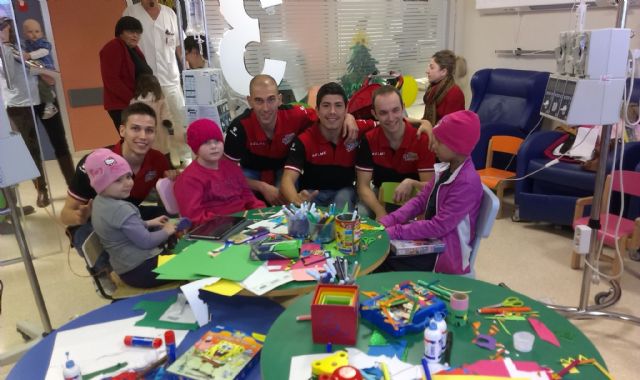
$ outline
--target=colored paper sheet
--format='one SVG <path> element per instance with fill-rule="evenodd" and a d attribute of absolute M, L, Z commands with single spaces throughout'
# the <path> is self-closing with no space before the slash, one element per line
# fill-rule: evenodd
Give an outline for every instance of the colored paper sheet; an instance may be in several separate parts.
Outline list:
<path fill-rule="evenodd" d="M 164 336 L 164 330 L 148 327 L 135 326 L 135 322 L 141 317 L 136 316 L 130 318 L 95 324 L 68 330 L 54 332 L 54 343 L 45 380 L 60 379 L 66 359 L 65 352 L 69 352 L 71 357 L 84 373 L 89 373 L 107 368 L 122 362 L 127 362 L 131 365 L 144 365 L 150 349 L 138 347 L 128 347 L 123 344 L 123 337 L 127 335 L 137 336 L 160 337 Z M 176 345 L 180 345 L 188 331 L 175 331 Z"/>
<path fill-rule="evenodd" d="M 286 283 L 293 281 L 293 277 L 291 271 L 282 271 L 270 272 L 267 268 L 266 263 L 261 266 L 241 283 L 244 288 L 257 295 L 262 295 L 275 288 Z"/>
<path fill-rule="evenodd" d="M 508 378 L 514 374 L 510 373 L 515 367 L 515 370 L 520 371 L 519 374 L 526 372 L 538 379 L 546 370 L 536 362 L 528 361 L 511 361 L 511 359 L 499 360 L 487 360 L 479 360 L 473 363 L 463 365 L 460 369 L 464 374 L 471 375 L 478 375 Z M 446 371 L 447 374 L 458 374 L 455 370 Z M 509 361 L 509 368 L 506 364 L 507 360 Z M 531 378 L 529 375 L 527 378 Z M 546 377 L 541 378 L 546 379 Z"/>
<path fill-rule="evenodd" d="M 222 245 L 219 243 L 200 240 L 188 245 L 177 254 L 175 258 L 166 263 L 160 267 L 154 269 L 154 272 L 159 274 L 158 278 L 163 279 L 188 280 L 196 280 L 205 277 L 209 277 L 214 275 L 199 274 L 196 270 L 206 270 L 213 265 L 212 259 L 208 254 L 208 252 Z"/>
<path fill-rule="evenodd" d="M 200 327 L 204 326 L 205 324 L 209 322 L 209 314 L 208 305 L 199 298 L 199 289 L 203 288 L 204 286 L 212 284 L 220 280 L 220 278 L 214 277 L 207 278 L 191 282 L 180 287 L 188 302 Z"/>
<path fill-rule="evenodd" d="M 226 296 L 232 296 L 240 292 L 243 288 L 239 283 L 232 281 L 222 279 L 217 282 L 213 284 L 203 287 L 202 289 L 210 292 Z"/>
<path fill-rule="evenodd" d="M 216 248 L 220 247 L 221 243 L 200 240 L 186 247 L 173 259 L 164 265 L 155 269 L 154 272 L 158 273 L 162 279 L 170 279 L 187 280 L 200 279 L 204 277 L 219 277 L 233 281 L 242 281 L 257 269 L 263 263 L 253 261 L 249 259 L 250 246 L 245 244 L 231 246 L 219 253 L 214 257 L 209 256 L 209 252 Z"/>
<path fill-rule="evenodd" d="M 538 336 L 542 340 L 550 343 L 560 348 L 560 344 L 554 333 L 550 331 L 546 325 L 538 319 L 534 318 L 528 318 L 529 322 Z"/>
<path fill-rule="evenodd" d="M 315 269 L 319 271 L 324 271 L 323 266 L 326 262 L 326 259 L 323 259 L 307 266 L 304 265 L 300 259 L 293 265 L 288 270 L 292 272 L 293 280 L 296 281 L 312 281 L 315 279 L 309 275 L 306 271 L 308 269 Z M 269 260 L 267 264 L 269 271 L 281 271 L 286 269 L 290 264 L 291 260 Z"/>
<path fill-rule="evenodd" d="M 158 263 L 157 265 L 158 267 L 163 265 L 172 259 L 176 256 L 175 254 L 171 254 L 169 255 L 158 255 Z"/>
<path fill-rule="evenodd" d="M 496 376 L 475 375 L 459 374 L 433 374 L 432 377 L 433 380 L 504 380 L 506 377 Z M 512 380 L 528 380 L 530 379 L 524 378 L 509 378 Z"/>
<path fill-rule="evenodd" d="M 134 324 L 137 326 L 142 326 L 159 328 L 163 329 L 184 330 L 193 330 L 199 327 L 196 323 L 179 323 L 159 320 L 160 318 L 171 305 L 176 302 L 177 296 L 173 296 L 163 301 L 139 301 L 133 308 L 133 310 L 141 310 L 145 312 L 145 316 Z"/>
<path fill-rule="evenodd" d="M 397 356 L 400 360 L 404 360 L 407 344 L 407 340 L 398 340 L 400 341 L 395 341 L 382 345 L 370 345 L 368 349 L 367 355 L 372 356 L 377 356 L 384 355 L 390 357 Z"/>

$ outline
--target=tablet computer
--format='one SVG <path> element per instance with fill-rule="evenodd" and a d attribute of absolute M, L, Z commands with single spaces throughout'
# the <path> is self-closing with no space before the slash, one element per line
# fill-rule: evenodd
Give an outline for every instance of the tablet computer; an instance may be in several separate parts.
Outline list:
<path fill-rule="evenodd" d="M 188 239 L 211 240 L 225 240 L 227 237 L 245 227 L 247 222 L 246 218 L 237 216 L 228 216 L 218 216 L 206 222 L 190 231 L 188 235 Z"/>

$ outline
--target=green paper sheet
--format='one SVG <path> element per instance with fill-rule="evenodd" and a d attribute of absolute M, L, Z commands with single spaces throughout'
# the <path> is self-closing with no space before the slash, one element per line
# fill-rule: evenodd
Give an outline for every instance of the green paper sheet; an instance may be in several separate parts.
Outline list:
<path fill-rule="evenodd" d="M 219 277 L 233 281 L 242 281 L 255 271 L 263 262 L 252 262 L 249 258 L 250 249 L 248 244 L 236 245 L 231 246 L 218 254 L 214 257 L 210 257 L 208 252 L 220 246 L 220 243 L 198 240 L 184 249 L 173 259 L 162 266 L 155 269 L 154 272 L 159 274 L 158 278 L 163 279 L 170 279 L 189 280 L 198 279 L 204 277 Z"/>
<path fill-rule="evenodd" d="M 133 310 L 141 310 L 145 312 L 144 318 L 135 323 L 136 326 L 154 327 L 156 328 L 178 330 L 194 330 L 199 327 L 197 323 L 180 323 L 165 321 L 161 321 L 160 318 L 163 314 L 177 299 L 177 295 L 170 297 L 164 301 L 139 301 L 133 308 Z"/>

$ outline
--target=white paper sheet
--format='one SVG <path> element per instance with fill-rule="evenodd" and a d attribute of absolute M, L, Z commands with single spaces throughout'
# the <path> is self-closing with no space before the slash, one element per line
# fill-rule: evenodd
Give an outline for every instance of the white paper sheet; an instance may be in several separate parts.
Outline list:
<path fill-rule="evenodd" d="M 386 364 L 392 379 L 397 380 L 419 380 L 423 379 L 423 372 L 421 366 L 412 365 L 401 361 L 396 357 L 390 358 L 386 356 L 370 356 L 355 348 L 346 348 L 349 359 L 349 364 L 357 368 L 370 368 L 376 366 L 382 361 Z M 325 358 L 332 354 L 311 354 L 291 357 L 289 380 L 306 380 L 310 378 L 312 374 L 311 365 L 313 361 Z"/>
<path fill-rule="evenodd" d="M 176 302 L 169 306 L 165 312 L 160 316 L 159 320 L 162 321 L 178 323 L 195 323 L 196 321 L 195 316 L 184 294 L 178 293 Z"/>
<path fill-rule="evenodd" d="M 135 326 L 135 323 L 143 317 L 137 316 L 130 318 L 92 325 L 70 330 L 58 332 L 55 337 L 55 342 L 45 380 L 58 380 L 62 378 L 63 367 L 66 360 L 65 352 L 69 352 L 69 356 L 78 366 L 83 373 L 89 373 L 113 366 L 122 362 L 128 362 L 128 368 L 137 368 L 144 367 L 148 362 L 150 348 L 130 347 L 125 346 L 123 340 L 126 335 L 150 337 L 160 337 L 164 339 L 164 329 Z M 188 332 L 181 330 L 175 330 L 176 346 L 180 344 Z M 157 351 L 164 351 L 164 345 Z"/>
<path fill-rule="evenodd" d="M 279 271 L 269 272 L 266 262 L 262 265 L 248 277 L 240 283 L 244 288 L 259 296 L 279 286 L 294 280 L 291 271 Z"/>
<path fill-rule="evenodd" d="M 205 286 L 212 284 L 220 280 L 220 277 L 210 277 L 194 281 L 180 287 L 181 290 L 188 302 L 199 326 L 201 327 L 209 322 L 209 313 L 207 304 L 198 297 L 199 293 L 199 290 Z"/>

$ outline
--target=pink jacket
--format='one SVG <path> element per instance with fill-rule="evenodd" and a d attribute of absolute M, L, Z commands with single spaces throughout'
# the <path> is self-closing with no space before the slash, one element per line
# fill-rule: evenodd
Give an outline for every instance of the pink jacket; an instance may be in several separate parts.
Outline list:
<path fill-rule="evenodd" d="M 448 168 L 449 163 L 439 163 L 434 166 L 435 176 L 423 189 L 419 194 L 393 213 L 383 217 L 380 221 L 385 227 L 391 239 L 414 240 L 433 238 L 441 239 L 446 245 L 445 251 L 438 256 L 433 272 L 460 274 L 468 273 L 472 246 L 475 235 L 476 222 L 483 195 L 482 184 L 471 159 L 467 158 L 463 164 L 453 173 L 450 178 L 439 187 L 436 196 L 436 215 L 430 220 L 409 221 L 425 213 L 429 198 L 435 183 L 443 172 Z"/>

